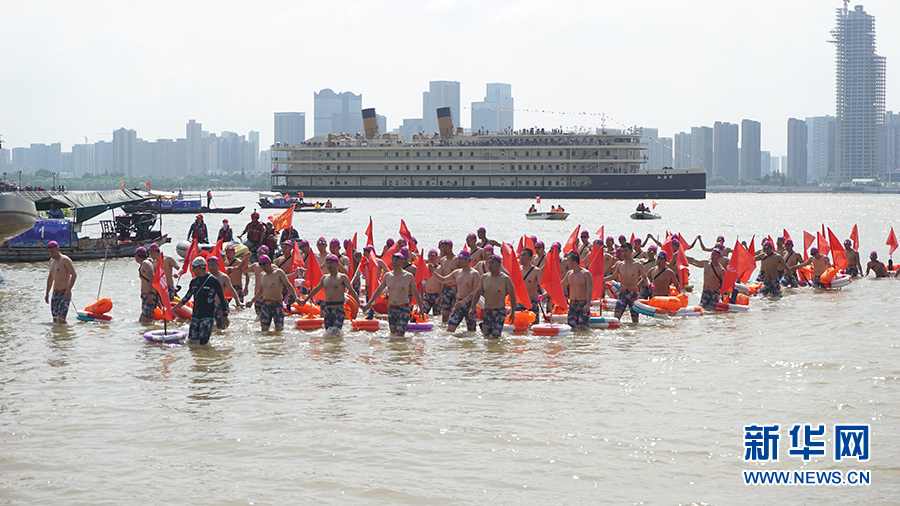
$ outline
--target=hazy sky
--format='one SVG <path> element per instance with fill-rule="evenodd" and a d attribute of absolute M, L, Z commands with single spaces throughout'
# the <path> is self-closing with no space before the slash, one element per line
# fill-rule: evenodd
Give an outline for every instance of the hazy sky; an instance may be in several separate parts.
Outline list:
<path fill-rule="evenodd" d="M 431 79 L 461 82 L 462 125 L 468 127 L 470 102 L 483 100 L 486 82 L 511 83 L 517 109 L 548 110 L 544 113 L 515 112 L 515 127 L 601 126 L 599 117 L 555 114 L 581 112 L 610 115 L 608 126 L 637 125 L 659 128 L 662 137 L 719 121 L 759 120 L 762 124 L 762 149 L 785 155 L 787 118 L 834 114 L 834 47 L 828 42 L 839 2 L 830 0 L 684 1 L 465 0 L 415 1 L 323 0 L 238 2 L 174 1 L 137 2 L 28 0 L 3 2 L 0 33 L 0 131 L 6 148 L 61 141 L 64 152 L 77 143 L 111 140 L 113 129 L 128 127 L 145 140 L 185 137 L 185 122 L 194 118 L 209 132 L 259 130 L 262 148 L 272 143 L 274 111 L 306 112 L 308 136 L 312 134 L 313 92 L 326 88 L 363 94 L 363 107 L 375 107 L 393 130 L 406 118 L 421 117 L 422 95 Z M 871 0 L 862 4 L 876 19 L 878 54 L 887 57 L 887 110 L 900 110 L 900 29 L 900 0 Z"/>

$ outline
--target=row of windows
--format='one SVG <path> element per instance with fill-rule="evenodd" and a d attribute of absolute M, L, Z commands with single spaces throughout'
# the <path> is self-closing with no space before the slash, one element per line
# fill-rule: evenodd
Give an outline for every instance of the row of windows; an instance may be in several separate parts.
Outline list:
<path fill-rule="evenodd" d="M 580 152 L 575 151 L 571 154 L 575 157 L 597 156 L 600 152 L 596 151 L 589 151 L 585 150 Z M 338 151 L 335 155 L 336 158 L 341 158 L 343 152 L 346 158 L 350 158 L 352 153 L 351 151 L 344 152 Z M 538 150 L 533 152 L 536 157 L 542 156 L 542 151 Z M 553 151 L 548 150 L 545 155 L 549 157 L 554 157 Z M 524 157 L 532 156 L 532 151 L 524 151 Z M 330 159 L 333 153 L 327 150 L 324 155 Z M 430 151 L 425 151 L 425 157 L 430 159 L 432 152 Z M 476 157 L 476 152 L 470 150 L 469 157 L 472 158 Z M 436 154 L 439 159 L 443 156 L 443 152 L 437 150 Z M 418 150 L 415 154 L 416 157 L 422 157 L 422 152 Z M 462 159 L 465 153 L 461 150 L 457 156 Z M 557 156 L 564 157 L 564 151 L 559 150 Z M 394 155 L 395 158 L 400 157 L 400 152 L 395 150 Z M 513 157 L 519 157 L 519 151 L 513 151 Z M 611 150 L 606 150 L 605 153 L 607 157 L 611 155 Z M 453 152 L 447 152 L 448 157 L 453 158 Z M 405 156 L 410 157 L 410 151 L 405 151 Z M 501 156 L 505 156 L 507 152 L 501 150 Z M 385 152 L 385 157 L 389 157 L 391 152 Z M 321 151 L 319 155 L 321 158 Z"/>
<path fill-rule="evenodd" d="M 566 169 L 558 164 L 554 165 L 534 165 L 524 164 L 526 165 L 519 164 L 516 169 L 516 165 L 510 165 L 510 169 L 522 171 L 553 169 L 557 171 Z M 341 171 L 342 166 L 340 164 L 335 165 L 336 171 Z M 426 165 L 424 170 L 428 171 L 432 170 L 432 165 Z M 407 172 L 410 170 L 411 165 L 405 165 L 404 168 Z M 420 171 L 423 167 L 420 165 L 416 165 L 415 170 Z M 393 170 L 400 171 L 400 165 L 395 165 Z M 453 165 L 446 165 L 447 170 L 453 170 Z M 499 170 L 506 170 L 506 165 L 500 165 Z M 437 165 L 437 170 L 440 171 L 444 168 L 442 165 Z M 383 165 L 385 171 L 390 170 L 389 165 Z M 331 165 L 325 165 L 325 170 L 331 170 Z M 351 170 L 351 165 L 345 165 L 345 170 Z M 464 170 L 464 165 L 459 165 L 458 170 Z M 474 165 L 470 165 L 469 170 L 474 172 Z M 582 170 L 586 167 L 582 164 L 581 168 Z M 572 168 L 578 168 L 577 165 Z M 318 168 L 321 170 L 321 166 Z"/>

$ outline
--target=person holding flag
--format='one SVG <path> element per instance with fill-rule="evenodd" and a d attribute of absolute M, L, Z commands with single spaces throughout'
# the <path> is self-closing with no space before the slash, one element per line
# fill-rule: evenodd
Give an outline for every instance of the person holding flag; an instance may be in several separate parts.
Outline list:
<path fill-rule="evenodd" d="M 207 272 L 207 262 L 201 257 L 196 257 L 191 264 L 193 276 L 186 294 L 172 310 L 178 310 L 194 297 L 194 302 L 189 329 L 187 337 L 189 342 L 198 341 L 201 346 L 207 344 L 211 335 L 217 304 L 225 305 L 226 301 L 222 287 L 218 280 Z"/>
<path fill-rule="evenodd" d="M 798 269 L 807 265 L 812 264 L 813 266 L 813 275 L 812 286 L 821 287 L 820 278 L 831 266 L 831 261 L 826 255 L 822 254 L 818 248 L 814 247 L 810 249 L 810 257 L 805 261 L 797 265 L 794 269 Z"/>
<path fill-rule="evenodd" d="M 798 283 L 795 267 L 802 262 L 802 256 L 800 253 L 793 250 L 794 243 L 793 243 L 792 239 L 785 239 L 785 251 L 783 257 L 788 268 L 785 274 L 781 280 L 782 285 L 786 286 L 797 287 Z"/>
<path fill-rule="evenodd" d="M 860 262 L 859 252 L 852 247 L 853 243 L 851 239 L 846 239 L 844 242 L 844 248 L 846 257 L 848 262 L 848 266 L 845 272 L 848 275 L 852 277 L 859 277 L 862 271 L 862 268 Z"/>
<path fill-rule="evenodd" d="M 346 312 L 344 306 L 344 291 L 359 305 L 360 303 L 357 293 L 353 288 L 348 276 L 339 271 L 340 261 L 336 255 L 331 254 L 326 257 L 326 268 L 328 272 L 320 280 L 300 302 L 301 307 L 320 290 L 325 289 L 325 301 L 320 313 L 324 321 L 324 327 L 326 331 L 336 332 L 340 330 L 346 317 Z"/>
<path fill-rule="evenodd" d="M 154 310 L 159 304 L 159 295 L 153 287 L 154 268 L 152 262 L 148 260 L 148 253 L 145 247 L 141 246 L 136 248 L 134 257 L 136 262 L 140 265 L 139 270 L 139 276 L 141 284 L 141 311 L 138 322 L 143 323 L 151 323 L 153 320 L 153 314 Z"/>
<path fill-rule="evenodd" d="M 762 256 L 759 260 L 760 264 L 760 270 L 763 276 L 762 285 L 758 292 L 761 295 L 765 295 L 773 297 L 779 297 L 782 295 L 781 284 L 781 278 L 791 271 L 781 255 L 775 252 L 772 243 L 765 239 L 762 244 L 763 247 Z"/>
<path fill-rule="evenodd" d="M 533 264 L 533 251 L 529 248 L 523 248 L 520 255 L 521 270 L 523 273 L 523 277 L 529 298 L 530 306 L 529 310 L 538 315 L 540 314 L 540 285 L 543 271 Z M 524 305 L 524 301 L 520 301 L 520 304 Z"/>
<path fill-rule="evenodd" d="M 423 314 L 427 314 L 430 310 L 434 316 L 440 315 L 440 303 L 442 287 L 442 283 L 434 276 L 431 273 L 440 267 L 439 260 L 439 255 L 437 250 L 431 249 L 428 253 L 425 267 L 427 268 L 428 274 L 423 284 Z"/>
<path fill-rule="evenodd" d="M 173 276 L 174 272 L 179 270 L 181 267 L 175 259 L 169 256 L 162 254 L 159 245 L 154 242 L 147 249 L 151 260 L 158 263 L 161 258 L 166 280 L 167 293 L 169 300 L 173 300 L 177 293 L 177 288 L 174 284 L 174 280 Z"/>
<path fill-rule="evenodd" d="M 620 283 L 620 288 L 614 313 L 616 318 L 620 320 L 626 308 L 630 308 L 631 318 L 633 323 L 638 323 L 639 314 L 634 308 L 634 303 L 639 297 L 639 287 L 642 283 L 647 283 L 643 264 L 635 263 L 632 254 L 632 248 L 630 243 L 625 242 L 621 245 L 622 253 L 622 260 L 616 263 L 612 273 L 604 278 L 604 282 L 614 280 L 618 278 Z"/>
<path fill-rule="evenodd" d="M 567 316 L 567 322 L 573 329 L 584 330 L 589 329 L 591 300 L 593 292 L 593 276 L 581 266 L 580 257 L 578 252 L 571 250 L 565 256 L 567 264 L 567 271 L 561 281 L 563 289 L 568 288 L 569 300 L 569 306 Z"/>

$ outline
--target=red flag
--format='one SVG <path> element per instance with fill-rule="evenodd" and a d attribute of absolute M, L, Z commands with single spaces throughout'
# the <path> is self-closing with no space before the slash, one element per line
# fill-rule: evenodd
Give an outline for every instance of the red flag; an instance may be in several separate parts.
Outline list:
<path fill-rule="evenodd" d="M 819 248 L 821 253 L 824 255 L 828 255 L 828 254 L 830 250 L 828 239 L 828 235 L 827 237 L 826 232 L 824 224 L 822 224 L 822 231 L 821 231 L 823 243 L 824 243 L 824 248 L 826 249 Z"/>
<path fill-rule="evenodd" d="M 291 207 L 280 213 L 267 217 L 268 220 L 273 224 L 275 232 L 277 232 L 281 230 L 288 229 L 292 226 L 292 219 L 294 212 L 293 208 Z"/>
<path fill-rule="evenodd" d="M 313 258 L 309 263 L 306 273 L 306 281 L 308 281 L 310 290 L 311 290 L 317 286 L 323 276 L 317 259 Z M 313 299 L 320 300 L 325 300 L 324 294 L 325 290 L 321 290 L 313 296 Z"/>
<path fill-rule="evenodd" d="M 673 249 L 671 244 L 672 236 L 667 232 L 665 241 L 663 243 L 660 247 L 660 251 L 665 251 L 667 254 L 667 258 L 671 259 L 673 254 Z"/>
<path fill-rule="evenodd" d="M 516 255 L 520 255 L 522 250 L 524 249 L 524 236 L 520 237 L 517 249 L 516 250 Z"/>
<path fill-rule="evenodd" d="M 828 255 L 830 249 L 828 245 L 828 241 L 826 236 L 822 233 L 817 232 L 817 246 L 820 253 L 824 255 Z"/>
<path fill-rule="evenodd" d="M 596 232 L 598 236 L 599 236 L 601 240 L 605 240 L 604 237 L 604 230 L 605 226 L 601 226 L 599 230 Z"/>
<path fill-rule="evenodd" d="M 785 240 L 791 239 L 791 237 L 787 230 L 785 229 L 783 229 L 783 236 Z"/>
<path fill-rule="evenodd" d="M 890 246 L 889 255 L 891 255 L 898 247 L 898 241 L 895 234 L 893 227 L 892 227 L 886 243 L 885 244 Z"/>
<path fill-rule="evenodd" d="M 529 236 L 524 236 L 524 247 L 527 248 L 531 249 L 532 253 L 536 252 L 535 251 L 535 247 L 534 242 Z"/>
<path fill-rule="evenodd" d="M 422 293 L 422 283 L 426 280 L 432 276 L 432 274 L 427 266 L 423 256 L 418 256 L 415 261 L 416 269 L 415 281 L 417 289 Z"/>
<path fill-rule="evenodd" d="M 367 291 L 369 298 L 373 294 L 379 285 L 378 272 L 379 266 L 374 251 L 370 249 L 367 259 L 367 268 L 366 275 Z"/>
<path fill-rule="evenodd" d="M 632 231 L 631 237 L 629 243 L 633 245 L 635 240 L 635 236 L 633 232 Z"/>
<path fill-rule="evenodd" d="M 146 189 L 150 190 L 150 182 L 149 179 L 146 183 Z"/>
<path fill-rule="evenodd" d="M 185 259 L 180 273 L 182 275 L 186 272 L 190 271 L 193 278 L 193 272 L 191 269 L 191 264 L 194 258 L 195 258 L 199 255 L 198 238 L 194 238 L 191 243 L 185 255 Z"/>
<path fill-rule="evenodd" d="M 652 208 L 654 211 L 656 206 L 657 208 L 657 204 L 658 205 L 656 201 L 652 201 Z"/>
<path fill-rule="evenodd" d="M 754 234 L 751 239 L 748 250 L 749 250 L 750 255 L 754 258 L 756 254 L 755 249 L 755 234 Z"/>
<path fill-rule="evenodd" d="M 816 238 L 816 237 L 809 233 L 805 231 L 803 232 L 804 242 L 804 255 L 806 258 L 806 252 L 813 244 Z"/>
<path fill-rule="evenodd" d="M 352 246 L 354 251 L 357 250 L 358 246 L 357 245 L 357 234 L 355 231 L 352 241 Z"/>
<path fill-rule="evenodd" d="M 536 203 L 540 204 L 541 201 L 541 197 L 540 196 L 536 196 Z"/>
<path fill-rule="evenodd" d="M 755 260 L 748 250 L 747 250 L 737 239 L 719 292 L 726 295 L 733 291 L 735 282 L 741 279 L 741 274 L 748 271 L 752 273 L 755 268 Z"/>
<path fill-rule="evenodd" d="M 580 225 L 578 225 L 572 233 L 565 244 L 563 248 L 563 254 L 568 254 L 568 252 L 573 250 L 576 248 L 580 230 Z"/>
<path fill-rule="evenodd" d="M 849 265 L 844 249 L 840 241 L 829 228 L 828 231 L 829 241 L 834 265 L 841 270 L 845 270 Z"/>
<path fill-rule="evenodd" d="M 401 218 L 401 224 L 399 232 L 400 236 L 404 238 L 408 245 L 409 250 L 413 252 L 417 252 L 416 245 L 411 234 L 404 221 Z"/>
<path fill-rule="evenodd" d="M 851 241 L 852 239 L 853 248 L 858 250 L 859 246 L 859 242 L 858 229 L 856 224 L 855 223 L 852 230 L 850 236 Z"/>
<path fill-rule="evenodd" d="M 156 263 L 152 285 L 158 292 L 162 305 L 165 320 L 173 321 L 172 308 L 168 290 L 167 279 L 165 273 L 163 262 L 164 258 L 162 254 L 160 254 Z"/>
<path fill-rule="evenodd" d="M 530 299 L 520 267 L 518 258 L 510 244 L 503 242 L 501 250 L 502 252 L 503 266 L 509 273 L 514 287 L 515 295 L 517 302 L 522 304 L 527 307 L 530 307 Z"/>
<path fill-rule="evenodd" d="M 391 266 L 391 256 L 399 251 L 399 246 L 396 242 L 392 244 L 381 258 L 387 266 Z"/>
<path fill-rule="evenodd" d="M 561 285 L 560 258 L 558 248 L 554 246 L 547 255 L 541 286 L 548 294 L 554 303 L 566 310 L 568 309 L 568 304 Z"/>
<path fill-rule="evenodd" d="M 290 267 L 289 266 L 290 272 L 286 273 L 289 274 L 296 271 L 297 268 L 306 268 L 303 259 L 302 254 L 299 247 L 298 241 L 293 241 L 293 248 Z"/>
<path fill-rule="evenodd" d="M 369 246 L 373 246 L 374 248 L 373 228 L 373 224 L 371 216 L 370 217 L 369 224 L 366 230 L 367 241 L 367 245 Z"/>
<path fill-rule="evenodd" d="M 213 254 L 218 260 L 220 265 L 223 270 L 224 268 L 224 261 L 222 257 L 222 253 L 224 238 L 222 238 L 215 244 Z"/>
<path fill-rule="evenodd" d="M 593 247 L 589 256 L 589 271 L 592 275 L 593 279 L 593 286 L 592 299 L 596 300 L 601 298 L 603 293 L 605 268 L 605 255 L 602 247 L 599 248 Z"/>

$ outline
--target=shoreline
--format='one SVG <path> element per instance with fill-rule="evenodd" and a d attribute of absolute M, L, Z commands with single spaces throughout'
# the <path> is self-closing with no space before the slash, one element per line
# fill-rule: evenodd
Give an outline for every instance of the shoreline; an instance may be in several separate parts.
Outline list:
<path fill-rule="evenodd" d="M 866 187 L 780 187 L 758 186 L 707 186 L 706 193 L 791 193 L 804 194 L 811 193 L 834 194 L 900 194 L 900 187 L 878 187 L 874 188 Z"/>

